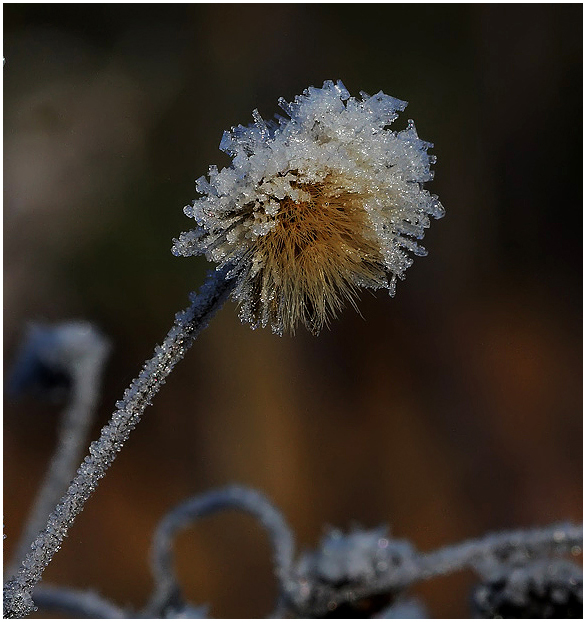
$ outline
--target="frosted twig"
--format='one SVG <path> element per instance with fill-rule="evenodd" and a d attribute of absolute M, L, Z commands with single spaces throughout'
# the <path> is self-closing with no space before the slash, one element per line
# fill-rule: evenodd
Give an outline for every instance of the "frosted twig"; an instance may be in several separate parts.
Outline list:
<path fill-rule="evenodd" d="M 118 619 L 130 617 L 128 612 L 93 592 L 52 586 L 38 586 L 34 592 L 34 599 L 37 606 L 43 609 L 55 609 L 71 613 L 77 617 Z"/>
<path fill-rule="evenodd" d="M 275 568 L 275 574 L 279 582 L 280 595 L 291 588 L 291 569 L 294 552 L 294 542 L 292 533 L 283 516 L 263 495 L 256 491 L 238 486 L 232 486 L 227 488 L 210 492 L 187 500 L 179 505 L 166 515 L 155 532 L 152 549 L 152 566 L 155 583 L 155 590 L 146 610 L 149 615 L 161 615 L 173 600 L 180 598 L 180 590 L 173 567 L 172 543 L 177 531 L 188 526 L 196 520 L 220 510 L 232 508 L 243 510 L 255 516 L 267 531 L 272 543 Z"/>
<path fill-rule="evenodd" d="M 517 558 L 521 555 L 526 559 L 571 553 L 581 550 L 583 538 L 583 527 L 565 523 L 550 526 L 550 527 L 491 534 L 476 540 L 471 540 L 460 544 L 448 546 L 427 554 L 414 554 L 412 558 L 406 558 L 400 564 L 390 567 L 366 584 L 337 587 L 321 582 L 308 584 L 308 589 L 288 594 L 290 602 L 299 617 L 318 617 L 332 611 L 345 604 L 355 602 L 373 595 L 388 592 L 398 592 L 419 581 L 469 568 L 474 569 L 492 559 L 497 563 Z"/>
<path fill-rule="evenodd" d="M 431 553 L 420 555 L 418 563 L 418 576 L 416 581 L 461 570 L 467 568 L 476 568 L 480 565 L 484 565 L 491 560 L 500 563 L 518 558 L 525 559 L 568 554 L 576 547 L 582 549 L 583 535 L 583 527 L 566 523 L 559 523 L 546 527 L 492 534 L 476 540 L 471 540 L 455 545 L 448 546 Z"/>
<path fill-rule="evenodd" d="M 15 376 L 19 376 L 22 382 L 25 376 L 32 382 L 36 373 L 42 374 L 45 368 L 48 372 L 65 374 L 71 381 L 71 391 L 68 405 L 61 417 L 58 433 L 57 447 L 34 503 L 21 537 L 13 555 L 13 560 L 7 572 L 8 577 L 18 570 L 20 562 L 28 552 L 31 542 L 44 526 L 48 516 L 57 503 L 75 474 L 75 468 L 81 458 L 95 412 L 103 366 L 110 348 L 108 342 L 91 324 L 84 322 L 68 322 L 53 326 L 32 325 L 20 358 L 15 367 Z"/>
<path fill-rule="evenodd" d="M 154 356 L 146 362 L 139 375 L 125 392 L 109 422 L 102 430 L 99 439 L 90 444 L 89 451 L 67 491 L 48 519 L 47 525 L 31 545 L 31 550 L 24 559 L 17 574 L 4 585 L 4 617 L 23 617 L 35 609 L 31 594 L 46 567 L 61 544 L 75 518 L 79 513 L 140 419 L 143 412 L 176 364 L 182 358 L 197 336 L 225 301 L 234 284 L 222 270 L 211 274 L 197 295 L 191 294 L 191 306 L 176 315 L 174 324 L 161 345 L 156 347 Z"/>

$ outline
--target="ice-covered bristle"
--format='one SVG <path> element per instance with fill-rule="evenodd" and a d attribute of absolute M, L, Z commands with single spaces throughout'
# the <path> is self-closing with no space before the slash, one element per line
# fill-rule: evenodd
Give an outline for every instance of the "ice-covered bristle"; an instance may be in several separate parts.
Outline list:
<path fill-rule="evenodd" d="M 256 327 L 270 325 L 276 333 L 293 328 L 299 319 L 315 332 L 340 308 L 340 299 L 353 297 L 356 287 L 387 288 L 392 293 L 394 283 L 413 262 L 408 252 L 421 256 L 426 251 L 414 241 L 422 239 L 430 217 L 440 218 L 444 211 L 436 197 L 421 187 L 433 177 L 430 165 L 436 160 L 426 152 L 433 145 L 419 138 L 411 119 L 404 130 L 396 132 L 388 129 L 408 103 L 381 93 L 370 96 L 363 92 L 360 99 L 352 97 L 341 82 L 326 81 L 322 88 L 310 87 L 290 103 L 282 99 L 278 103 L 290 118 L 278 117 L 276 122 L 267 123 L 255 109 L 251 126 L 238 126 L 223 135 L 220 148 L 232 157 L 232 165 L 221 170 L 210 166 L 209 177 L 198 179 L 197 189 L 201 195 L 186 212 L 198 225 L 194 233 L 182 234 L 173 247 L 175 255 L 203 255 L 222 266 L 230 266 L 239 280 L 233 296 L 241 305 L 241 318 Z M 315 275 L 326 273 L 322 283 L 312 283 L 308 277 L 289 288 L 277 274 L 277 266 L 291 278 L 297 278 L 290 265 L 300 260 L 286 261 L 268 249 L 271 238 L 279 238 L 281 247 L 288 248 L 289 240 L 282 235 L 285 226 L 298 237 L 290 243 L 299 258 L 313 253 L 312 263 L 320 266 Z M 305 222 L 291 216 L 291 205 L 299 205 L 299 214 L 305 214 Z M 338 258 L 353 256 L 353 261 L 333 265 Z M 354 237 L 346 228 L 351 225 L 358 228 Z M 337 200 L 337 211 L 325 208 Z M 352 237 L 364 240 L 366 245 L 352 242 Z M 294 294 L 299 300 L 286 299 Z M 328 292 L 327 283 L 335 283 Z"/>

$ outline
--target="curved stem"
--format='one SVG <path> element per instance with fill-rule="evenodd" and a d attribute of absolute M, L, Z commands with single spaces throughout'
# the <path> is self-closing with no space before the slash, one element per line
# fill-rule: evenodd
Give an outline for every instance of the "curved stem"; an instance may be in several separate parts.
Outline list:
<path fill-rule="evenodd" d="M 60 357 L 68 360 L 67 367 L 72 379 L 72 392 L 70 400 L 60 419 L 57 446 L 20 538 L 7 573 L 9 575 L 16 573 L 21 561 L 29 551 L 30 543 L 44 526 L 48 516 L 63 494 L 74 475 L 76 465 L 83 455 L 83 451 L 90 428 L 93 422 L 99 395 L 98 390 L 104 364 L 110 348 L 107 340 L 102 336 L 89 324 L 73 323 L 67 323 L 48 329 L 56 335 L 54 349 L 64 350 L 69 346 L 70 351 Z"/>
<path fill-rule="evenodd" d="M 154 356 L 146 362 L 141 372 L 125 392 L 109 422 L 102 430 L 99 439 L 90 444 L 88 455 L 84 459 L 66 493 L 49 517 L 45 528 L 32 543 L 30 551 L 23 561 L 18 572 L 4 587 L 4 617 L 23 617 L 34 609 L 32 591 L 66 535 L 75 518 L 83 509 L 86 502 L 113 461 L 132 431 L 139 421 L 144 410 L 154 397 L 177 362 L 182 359 L 186 351 L 226 299 L 233 286 L 233 281 L 226 279 L 226 271 L 212 272 L 197 295 L 192 295 L 190 307 L 176 315 L 174 324 L 161 345 L 156 347 Z"/>
<path fill-rule="evenodd" d="M 294 556 L 294 542 L 291 530 L 280 512 L 261 494 L 257 491 L 239 486 L 232 486 L 224 489 L 217 490 L 191 498 L 176 507 L 166 515 L 157 528 L 154 537 L 152 551 L 152 565 L 155 582 L 155 591 L 146 609 L 149 615 L 161 615 L 172 600 L 180 596 L 180 589 L 174 572 L 172 546 L 176 533 L 196 520 L 221 510 L 232 508 L 243 510 L 255 516 L 268 532 L 272 543 L 276 575 L 279 582 L 279 592 L 286 592 Z"/>

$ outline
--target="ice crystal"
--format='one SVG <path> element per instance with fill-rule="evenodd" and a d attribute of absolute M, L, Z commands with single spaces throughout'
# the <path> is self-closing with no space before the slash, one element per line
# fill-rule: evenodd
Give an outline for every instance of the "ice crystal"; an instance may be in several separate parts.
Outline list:
<path fill-rule="evenodd" d="M 230 166 L 221 170 L 211 165 L 208 179 L 201 177 L 195 186 L 202 196 L 184 209 L 186 215 L 195 219 L 197 227 L 174 240 L 173 253 L 184 256 L 204 254 L 237 280 L 231 297 L 240 304 L 240 318 L 255 327 L 270 325 L 274 333 L 293 332 L 300 320 L 315 334 L 342 308 L 345 298 L 354 301 L 359 288 L 388 289 L 393 296 L 397 280 L 413 262 L 408 252 L 422 256 L 426 252 L 416 241 L 422 239 L 430 217 L 440 218 L 444 211 L 437 198 L 421 187 L 434 176 L 429 168 L 435 159 L 426 152 L 433 145 L 420 139 L 411 120 L 405 130 L 395 132 L 388 128 L 407 104 L 380 92 L 372 97 L 362 92 L 360 100 L 351 96 L 341 82 L 326 81 L 322 88 L 310 87 L 290 104 L 282 99 L 278 102 L 289 118 L 278 116 L 275 121 L 264 121 L 256 109 L 253 113 L 254 123 L 247 127 L 239 126 L 224 134 L 219 147 L 233 158 Z"/>
<path fill-rule="evenodd" d="M 319 581 L 335 585 L 369 582 L 393 568 L 401 566 L 405 560 L 411 560 L 415 552 L 413 548 L 407 541 L 390 539 L 387 528 L 383 526 L 370 530 L 355 529 L 347 535 L 336 529 L 329 531 L 322 540 L 318 551 L 308 552 L 301 556 L 297 570 L 300 575 L 311 576 Z"/>
<path fill-rule="evenodd" d="M 477 617 L 488 618 L 580 618 L 583 610 L 583 575 L 582 568 L 566 560 L 544 559 L 517 566 L 504 565 L 495 569 L 485 581 L 473 591 L 472 602 Z"/>

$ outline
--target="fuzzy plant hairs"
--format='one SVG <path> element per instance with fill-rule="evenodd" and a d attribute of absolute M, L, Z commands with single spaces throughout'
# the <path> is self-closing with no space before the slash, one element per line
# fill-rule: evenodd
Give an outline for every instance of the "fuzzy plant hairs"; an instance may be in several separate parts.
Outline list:
<path fill-rule="evenodd" d="M 362 92 L 359 99 L 352 97 L 341 82 L 325 81 L 322 88 L 309 87 L 290 104 L 281 98 L 279 104 L 288 116 L 265 122 L 256 109 L 253 113 L 254 123 L 247 127 L 239 126 L 224 134 L 219 147 L 233 158 L 230 166 L 221 170 L 211 165 L 208 179 L 201 177 L 196 186 L 202 196 L 184 209 L 187 216 L 194 219 L 198 227 L 181 235 L 172 248 L 176 255 L 188 256 L 203 254 L 237 280 L 231 297 L 240 304 L 240 318 L 254 327 L 270 325 L 274 333 L 293 332 L 300 321 L 316 335 L 342 307 L 345 299 L 353 302 L 360 288 L 387 289 L 394 296 L 397 279 L 402 279 L 413 260 L 409 254 L 426 255 L 425 249 L 418 243 L 433 218 L 441 218 L 445 212 L 437 198 L 422 187 L 434 177 L 430 167 L 436 159 L 427 152 L 434 145 L 419 138 L 412 120 L 403 131 L 389 129 L 407 103 L 380 92 L 373 96 Z"/>

